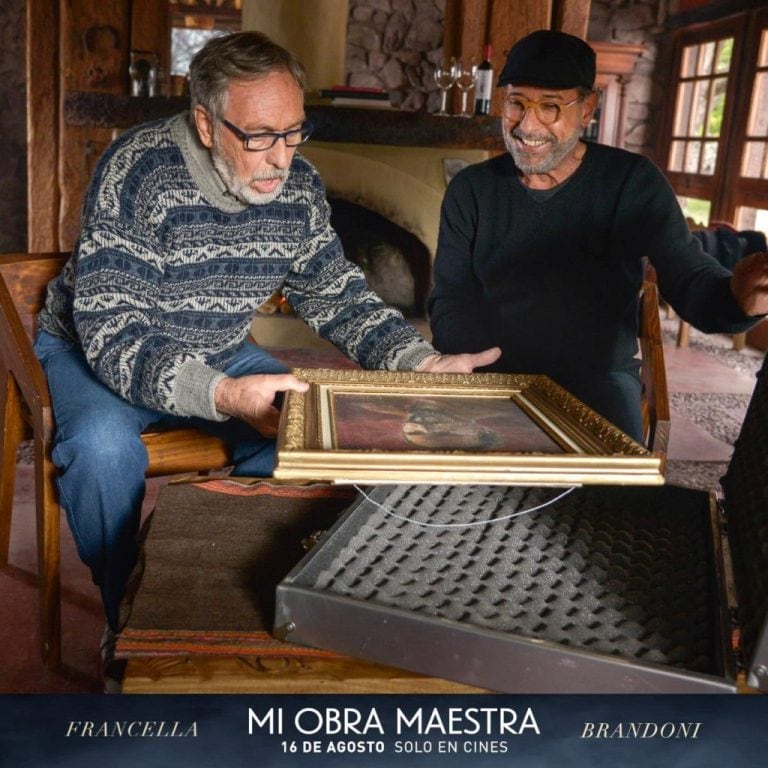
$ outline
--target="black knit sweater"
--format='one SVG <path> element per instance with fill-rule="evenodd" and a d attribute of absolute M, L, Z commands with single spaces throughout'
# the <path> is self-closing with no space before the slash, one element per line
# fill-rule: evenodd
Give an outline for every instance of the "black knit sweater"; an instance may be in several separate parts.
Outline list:
<path fill-rule="evenodd" d="M 704 253 L 689 231 L 673 191 L 659 170 L 647 159 L 627 151 L 590 143 L 579 169 L 549 197 L 536 199 L 520 182 L 511 156 L 506 154 L 461 171 L 450 184 L 443 203 L 438 249 L 434 269 L 434 287 L 429 303 L 434 345 L 442 352 L 474 352 L 497 344 L 504 352 L 493 370 L 547 374 L 600 410 L 600 402 L 590 402 L 590 380 L 614 370 L 637 375 L 638 292 L 644 275 L 643 256 L 647 256 L 657 271 L 661 293 L 682 317 L 704 331 L 739 332 L 755 322 L 743 314 L 729 292 L 729 272 Z"/>

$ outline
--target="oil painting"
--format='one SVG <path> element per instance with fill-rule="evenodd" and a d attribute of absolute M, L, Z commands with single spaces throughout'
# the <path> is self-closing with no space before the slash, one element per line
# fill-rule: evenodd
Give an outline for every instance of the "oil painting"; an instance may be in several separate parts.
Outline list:
<path fill-rule="evenodd" d="M 342 393 L 333 397 L 333 411 L 335 418 L 335 432 L 334 447 L 345 450 L 408 450 L 414 448 L 428 450 L 452 450 L 476 452 L 500 451 L 511 452 L 561 452 L 562 448 L 537 425 L 511 397 L 449 397 L 437 395 L 421 396 L 417 394 L 381 394 L 359 395 L 352 393 Z"/>
<path fill-rule="evenodd" d="M 274 477 L 284 480 L 347 483 L 430 483 L 548 485 L 563 486 L 589 484 L 654 485 L 663 484 L 664 456 L 645 448 L 545 376 L 489 373 L 457 374 L 317 369 L 297 369 L 294 374 L 311 384 L 307 393 L 288 392 L 281 415 Z"/>

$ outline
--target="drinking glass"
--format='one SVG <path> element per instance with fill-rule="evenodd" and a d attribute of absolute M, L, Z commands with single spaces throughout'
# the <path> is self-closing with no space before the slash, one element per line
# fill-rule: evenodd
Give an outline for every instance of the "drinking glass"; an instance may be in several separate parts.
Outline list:
<path fill-rule="evenodd" d="M 130 58 L 129 73 L 131 80 L 131 95 L 139 97 L 155 97 L 157 90 L 158 68 L 159 64 L 158 55 L 154 52 L 139 50 L 130 50 Z"/>
<path fill-rule="evenodd" d="M 447 103 L 448 92 L 455 82 L 455 65 L 453 61 L 450 66 L 440 66 L 435 69 L 434 76 L 437 86 L 441 93 L 441 100 L 439 112 L 434 113 L 438 116 L 448 116 Z"/>
<path fill-rule="evenodd" d="M 466 66 L 460 61 L 454 66 L 454 76 L 456 86 L 461 93 L 461 108 L 459 114 L 460 117 L 472 117 L 472 111 L 468 107 L 468 93 L 474 87 L 477 65 Z"/>

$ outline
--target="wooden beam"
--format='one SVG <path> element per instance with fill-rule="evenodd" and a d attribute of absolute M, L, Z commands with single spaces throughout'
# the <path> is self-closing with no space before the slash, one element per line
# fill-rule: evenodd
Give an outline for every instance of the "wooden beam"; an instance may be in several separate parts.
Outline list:
<path fill-rule="evenodd" d="M 443 44 L 443 57 L 447 60 L 454 56 L 460 56 L 462 49 L 462 38 L 464 26 L 464 7 L 466 0 L 446 0 L 445 5 L 444 23 Z"/>
<path fill-rule="evenodd" d="M 550 27 L 553 0 L 447 0 L 445 24 L 446 36 L 445 41 L 446 55 L 457 55 L 466 63 L 480 63 L 484 44 L 490 43 L 493 49 L 492 60 L 495 78 L 503 66 L 509 49 L 518 39 L 535 30 Z M 492 114 L 500 114 L 497 101 L 500 97 L 495 88 Z"/>
<path fill-rule="evenodd" d="M 59 25 L 58 0 L 41 0 L 26 3 L 26 28 L 27 133 L 28 141 L 27 156 L 28 250 L 32 252 L 58 251 L 58 215 L 60 195 L 57 173 L 58 162 L 59 108 L 60 101 L 59 80 Z"/>
<path fill-rule="evenodd" d="M 73 91 L 90 91 L 121 94 L 127 93 L 129 78 L 128 72 L 129 32 L 131 25 L 131 0 L 115 0 L 107 4 L 100 0 L 61 0 L 61 44 L 59 61 L 56 68 L 61 78 L 59 87 L 66 93 Z M 98 159 L 111 141 L 112 131 L 108 129 L 72 127 L 62 120 L 60 124 L 59 176 L 61 188 L 59 211 L 59 241 L 57 250 L 71 250 L 78 233 L 83 196 Z"/>
<path fill-rule="evenodd" d="M 169 80 L 170 72 L 171 33 L 170 28 L 170 10 L 167 3 L 154 0 L 132 0 L 130 49 L 155 52 L 158 57 L 158 68 L 157 96 L 166 96 L 170 94 Z"/>
<path fill-rule="evenodd" d="M 482 50 L 487 41 L 489 10 L 490 0 L 461 0 L 461 2 L 455 3 L 456 11 L 459 15 L 457 44 L 452 54 L 461 57 L 468 64 L 473 62 L 479 64 L 482 59 Z M 446 7 L 446 32 L 449 28 L 448 7 Z"/>
<path fill-rule="evenodd" d="M 552 29 L 571 34 L 586 40 L 588 30 L 591 0 L 553 0 L 553 8 Z"/>
<path fill-rule="evenodd" d="M 490 41 L 493 47 L 493 56 L 492 60 L 495 76 L 499 74 L 504 65 L 508 51 L 515 42 L 530 33 L 539 29 L 549 29 L 551 24 L 552 0 L 528 0 L 527 2 L 498 0 L 491 0 Z M 492 114 L 500 114 L 500 103 L 503 89 L 495 88 L 492 104 Z"/>
<path fill-rule="evenodd" d="M 389 110 L 377 110 L 349 107 L 341 108 L 328 105 L 306 104 L 307 115 L 314 125 L 313 141 L 380 144 L 394 146 L 412 146 L 498 150 L 503 149 L 498 118 L 484 117 L 471 120 L 447 120 L 424 112 Z M 161 99 L 131 97 L 120 95 L 88 92 L 66 93 L 63 104 L 64 119 L 70 128 L 128 128 L 148 121 L 169 117 L 188 108 L 188 98 L 180 97 Z"/>

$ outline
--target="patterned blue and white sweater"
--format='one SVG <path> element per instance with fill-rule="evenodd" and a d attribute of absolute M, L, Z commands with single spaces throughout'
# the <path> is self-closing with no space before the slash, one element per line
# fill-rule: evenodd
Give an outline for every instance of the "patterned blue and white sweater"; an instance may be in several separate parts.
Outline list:
<path fill-rule="evenodd" d="M 213 392 L 223 369 L 247 335 L 254 310 L 280 288 L 294 309 L 312 328 L 365 368 L 411 370 L 435 350 L 401 315 L 368 290 L 362 272 L 344 258 L 340 242 L 329 222 L 329 208 L 322 183 L 315 169 L 297 153 L 278 199 L 266 205 L 245 205 L 228 194 L 206 151 L 187 122 L 186 114 L 135 128 L 115 141 L 100 160 L 84 202 L 81 231 L 72 256 L 61 273 L 49 286 L 46 304 L 39 317 L 40 327 L 51 334 L 78 341 L 99 380 L 130 402 L 165 412 L 216 420 L 225 418 L 214 407 Z"/>

